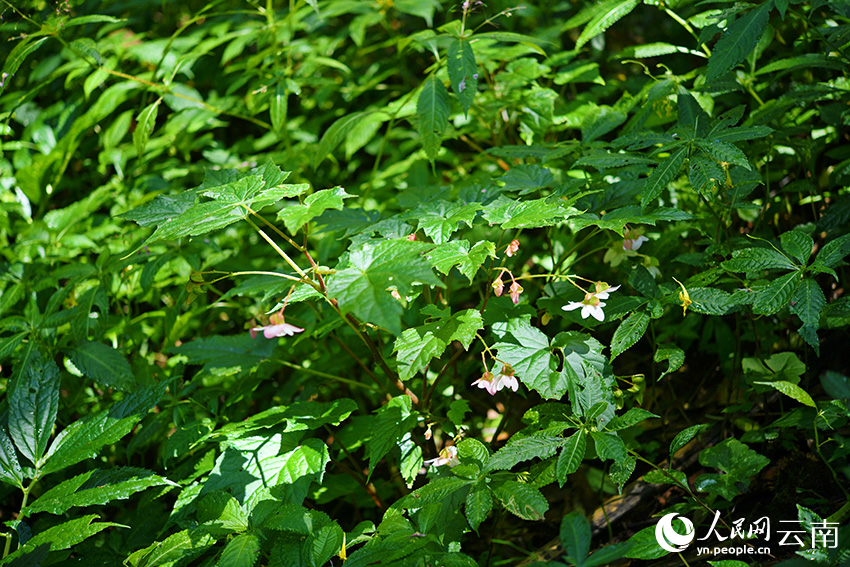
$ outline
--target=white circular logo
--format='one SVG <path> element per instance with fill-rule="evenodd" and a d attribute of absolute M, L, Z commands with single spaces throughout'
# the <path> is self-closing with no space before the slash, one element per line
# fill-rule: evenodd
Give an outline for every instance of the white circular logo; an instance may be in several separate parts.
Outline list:
<path fill-rule="evenodd" d="M 695 536 L 694 526 L 690 520 L 675 513 L 671 513 L 662 517 L 657 524 L 655 531 L 655 536 L 658 543 L 665 550 L 676 553 L 684 551 L 693 540 Z M 681 522 L 685 527 L 686 534 L 680 534 L 673 529 L 672 522 L 677 516 Z"/>

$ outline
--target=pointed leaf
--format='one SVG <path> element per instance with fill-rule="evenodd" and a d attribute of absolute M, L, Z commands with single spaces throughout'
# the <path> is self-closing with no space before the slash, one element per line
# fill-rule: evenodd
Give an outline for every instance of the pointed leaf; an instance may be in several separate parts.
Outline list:
<path fill-rule="evenodd" d="M 470 108 L 477 90 L 478 72 L 475 56 L 470 42 L 462 38 L 457 38 L 450 43 L 447 56 L 447 67 L 452 89 L 458 98 L 466 116 Z"/>
<path fill-rule="evenodd" d="M 567 476 L 576 472 L 583 461 L 586 451 L 586 435 L 583 429 L 579 429 L 565 441 L 557 462 L 557 477 L 560 485 L 563 486 L 567 480 Z"/>
<path fill-rule="evenodd" d="M 790 311 L 798 316 L 804 324 L 810 326 L 817 328 L 819 323 L 820 314 L 826 304 L 826 300 L 820 286 L 813 279 L 805 278 L 795 292 L 791 300 L 791 306 Z"/>
<path fill-rule="evenodd" d="M 778 269 L 793 270 L 798 267 L 787 257 L 776 250 L 765 248 L 746 248 L 733 251 L 732 258 L 721 263 L 722 267 L 727 270 L 737 272 L 753 272 L 763 270 Z"/>
<path fill-rule="evenodd" d="M 834 267 L 837 263 L 845 259 L 850 252 L 850 233 L 836 238 L 825 244 L 816 257 L 815 264 L 816 265 L 826 268 Z"/>
<path fill-rule="evenodd" d="M 759 291 L 753 304 L 753 312 L 762 315 L 769 315 L 777 312 L 787 305 L 800 283 L 800 272 L 792 272 L 778 278 Z"/>
<path fill-rule="evenodd" d="M 436 247 L 426 254 L 426 259 L 441 273 L 448 275 L 452 268 L 456 266 L 458 270 L 472 282 L 473 278 L 486 259 L 496 257 L 495 244 L 489 241 L 480 241 L 471 247 L 467 240 L 452 240 Z"/>
<path fill-rule="evenodd" d="M 20 463 L 19 463 L 14 445 L 2 427 L 0 427 L 0 480 L 23 490 L 23 475 Z"/>
<path fill-rule="evenodd" d="M 314 169 L 320 165 L 324 160 L 343 140 L 347 135 L 369 112 L 356 112 L 351 114 L 343 116 L 332 124 L 325 132 L 320 140 L 316 155 L 313 162 Z"/>
<path fill-rule="evenodd" d="M 814 244 L 812 237 L 804 232 L 796 230 L 791 230 L 780 235 L 780 240 L 783 250 L 799 261 L 801 265 L 805 266 L 808 262 L 811 256 L 813 250 Z"/>
<path fill-rule="evenodd" d="M 69 352 L 69 356 L 76 367 L 84 374 L 96 382 L 104 386 L 124 391 L 130 391 L 137 385 L 129 364 L 126 359 L 121 353 L 109 346 L 99 342 L 85 341 Z"/>
<path fill-rule="evenodd" d="M 354 197 L 340 187 L 330 189 L 320 190 L 307 197 L 302 204 L 285 207 L 278 212 L 277 219 L 283 220 L 288 231 L 293 234 L 299 230 L 306 224 L 316 217 L 322 214 L 325 210 L 330 209 L 342 210 L 344 206 L 343 199 Z"/>
<path fill-rule="evenodd" d="M 68 549 L 107 528 L 120 525 L 109 522 L 93 522 L 99 517 L 93 514 L 70 520 L 37 533 L 15 552 L 4 558 L 3 564 L 13 564 L 15 559 L 28 554 L 33 550 L 43 545 L 48 546 L 51 551 L 56 551 Z"/>
<path fill-rule="evenodd" d="M 769 0 L 762 3 L 748 13 L 731 24 L 725 31 L 712 50 L 712 54 L 708 62 L 706 77 L 706 82 L 711 83 L 719 78 L 748 56 L 757 45 L 767 25 L 773 2 Z"/>
<path fill-rule="evenodd" d="M 218 560 L 217 567 L 253 567 L 259 558 L 260 550 L 260 542 L 258 536 L 251 534 L 240 534 L 231 540 L 225 547 Z"/>
<path fill-rule="evenodd" d="M 560 536 L 567 558 L 572 559 L 571 562 L 580 567 L 589 554 L 591 539 L 590 523 L 582 513 L 574 511 L 564 516 L 561 522 L 560 529 Z"/>
<path fill-rule="evenodd" d="M 467 494 L 466 501 L 465 514 L 468 521 L 473 530 L 477 532 L 480 525 L 486 518 L 492 509 L 493 500 L 489 489 L 485 482 L 480 482 Z"/>
<path fill-rule="evenodd" d="M 436 75 L 432 75 L 424 84 L 417 101 L 417 115 L 418 119 L 417 128 L 422 139 L 422 143 L 428 159 L 433 162 L 436 158 L 439 152 L 443 133 L 448 125 L 448 120 L 450 112 L 450 104 L 448 91 L 443 83 L 437 79 Z"/>
<path fill-rule="evenodd" d="M 549 507 L 549 503 L 539 490 L 527 484 L 515 481 L 507 481 L 493 489 L 493 494 L 508 511 L 522 519 L 535 521 L 542 520 Z"/>
<path fill-rule="evenodd" d="M 650 317 L 647 313 L 641 311 L 630 314 L 618 327 L 613 336 L 611 344 L 611 359 L 612 361 L 623 352 L 635 344 L 644 334 L 648 326 Z"/>
<path fill-rule="evenodd" d="M 135 148 L 137 153 L 140 158 L 144 155 L 144 151 L 150 136 L 153 131 L 156 121 L 158 107 L 162 101 L 162 97 L 143 109 L 136 119 L 137 121 L 136 127 L 133 133 L 133 139 Z"/>
<path fill-rule="evenodd" d="M 58 368 L 52 360 L 45 360 L 37 350 L 35 356 L 28 361 L 15 383 L 8 402 L 8 428 L 10 436 L 22 455 L 28 459 L 39 469 L 44 463 L 43 458 L 57 417 L 60 381 Z"/>
<path fill-rule="evenodd" d="M 808 393 L 795 384 L 785 381 L 755 381 L 752 383 L 769 386 L 809 407 L 816 408 L 816 404 Z"/>
<path fill-rule="evenodd" d="M 679 174 L 687 156 L 687 147 L 683 146 L 677 150 L 670 156 L 660 163 L 647 178 L 642 190 L 641 207 L 645 209 L 654 202 L 671 181 Z"/>
<path fill-rule="evenodd" d="M 536 458 L 545 459 L 553 455 L 562 444 L 564 440 L 559 436 L 546 436 L 542 437 L 527 437 L 511 443 L 503 447 L 492 456 L 483 471 L 509 470 L 519 463 Z"/>
<path fill-rule="evenodd" d="M 576 49 L 580 48 L 589 41 L 605 31 L 620 19 L 630 13 L 638 4 L 640 0 L 618 0 L 611 2 L 605 2 L 604 9 L 600 9 L 583 30 L 576 42 Z"/>

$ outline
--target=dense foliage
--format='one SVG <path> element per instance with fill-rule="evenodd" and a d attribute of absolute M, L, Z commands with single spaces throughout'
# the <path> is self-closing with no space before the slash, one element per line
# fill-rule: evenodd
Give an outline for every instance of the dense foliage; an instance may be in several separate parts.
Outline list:
<path fill-rule="evenodd" d="M 850 10 L 843 1 L 573 1 L 297 0 L 2 2 L 0 110 L 0 517 L 5 523 L 1 565 L 253 566 L 445 566 L 646 564 L 670 554 L 656 542 L 656 516 L 674 512 L 729 536 L 735 519 L 800 522 L 804 538 L 795 546 L 758 538 L 736 544 L 770 548 L 770 555 L 679 557 L 722 564 L 850 565 L 850 471 L 848 341 L 850 229 Z M 812 538 L 811 525 L 839 525 L 836 546 Z"/>

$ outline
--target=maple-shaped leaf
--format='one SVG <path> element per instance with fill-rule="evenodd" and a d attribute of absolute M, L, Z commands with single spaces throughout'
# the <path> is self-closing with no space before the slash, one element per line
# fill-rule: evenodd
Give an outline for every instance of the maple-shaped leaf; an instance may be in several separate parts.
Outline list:
<path fill-rule="evenodd" d="M 277 216 L 278 220 L 283 220 L 287 229 L 293 234 L 313 219 L 329 209 L 343 210 L 343 199 L 352 197 L 341 186 L 330 189 L 320 190 L 307 197 L 302 204 L 293 205 L 280 210 Z"/>
<path fill-rule="evenodd" d="M 534 228 L 550 226 L 572 215 L 577 210 L 567 207 L 559 198 L 544 198 L 519 201 L 501 197 L 485 207 L 484 218 L 491 224 L 499 224 L 504 231 L 514 228 Z"/>
<path fill-rule="evenodd" d="M 469 242 L 465 240 L 456 240 L 439 245 L 427 253 L 426 257 L 436 269 L 447 276 L 453 267 L 457 266 L 458 270 L 472 282 L 474 276 L 487 257 L 496 258 L 495 244 L 488 241 L 480 241 L 470 248 Z"/>
<path fill-rule="evenodd" d="M 337 272 L 328 279 L 328 291 L 330 296 L 336 299 L 342 313 L 353 313 L 362 320 L 385 328 L 396 335 L 401 335 L 401 316 L 403 308 L 400 302 L 391 295 L 391 290 L 396 289 L 401 296 L 413 292 L 415 284 L 444 286 L 434 274 L 431 267 L 421 254 L 433 245 L 403 239 L 382 241 L 378 243 L 366 242 L 350 252 L 347 266 Z"/>
<path fill-rule="evenodd" d="M 461 222 L 471 227 L 477 211 L 483 207 L 478 202 L 465 204 L 459 203 L 451 203 L 442 200 L 425 204 L 422 204 L 410 213 L 409 218 L 417 220 L 419 228 L 424 230 L 425 234 L 437 244 L 444 244 L 454 232 L 458 230 L 458 226 Z"/>
<path fill-rule="evenodd" d="M 481 315 L 477 310 L 473 309 L 464 310 L 449 316 L 447 308 L 436 320 L 415 328 L 406 329 L 395 341 L 394 352 L 397 352 L 397 359 L 399 375 L 402 380 L 407 380 L 417 372 L 424 369 L 433 359 L 441 356 L 452 341 L 457 340 L 467 349 L 474 338 L 477 331 L 481 329 L 483 325 Z"/>

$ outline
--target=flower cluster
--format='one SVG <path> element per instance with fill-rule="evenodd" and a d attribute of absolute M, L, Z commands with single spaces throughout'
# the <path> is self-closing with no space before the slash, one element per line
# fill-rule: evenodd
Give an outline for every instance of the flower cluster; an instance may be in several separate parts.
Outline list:
<path fill-rule="evenodd" d="M 511 273 L 507 272 L 511 277 L 512 283 L 509 289 L 509 294 L 514 304 L 518 304 L 520 295 L 522 294 L 523 290 L 522 286 L 516 281 Z M 496 279 L 491 284 L 497 297 L 501 296 L 504 290 L 504 283 L 502 280 L 502 276 L 504 272 L 500 272 Z"/>
<path fill-rule="evenodd" d="M 480 378 L 471 384 L 485 390 L 490 394 L 494 395 L 500 390 L 507 387 L 515 392 L 518 390 L 519 384 L 517 379 L 514 375 L 514 370 L 509 364 L 503 364 L 503 368 L 499 374 L 495 375 L 487 369 Z"/>
<path fill-rule="evenodd" d="M 608 299 L 610 293 L 615 291 L 621 287 L 619 285 L 611 287 L 607 282 L 595 282 L 594 291 L 586 293 L 584 299 L 580 302 L 571 302 L 561 308 L 566 311 L 572 311 L 581 308 L 581 315 L 584 320 L 591 316 L 600 322 L 604 320 L 604 313 L 602 308 L 607 304 L 602 301 Z"/>

